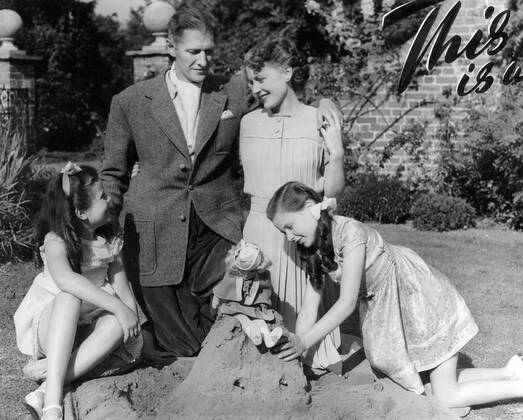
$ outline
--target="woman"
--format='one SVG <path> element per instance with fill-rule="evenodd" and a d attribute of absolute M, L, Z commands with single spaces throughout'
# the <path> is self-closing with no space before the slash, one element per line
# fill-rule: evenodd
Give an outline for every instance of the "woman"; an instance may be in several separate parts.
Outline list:
<path fill-rule="evenodd" d="M 300 309 L 307 280 L 305 269 L 296 251 L 296 244 L 288 241 L 272 224 L 265 215 L 267 204 L 275 191 L 283 184 L 289 181 L 300 181 L 310 186 L 317 192 L 333 198 L 344 190 L 345 182 L 343 163 L 343 149 L 340 120 L 335 117 L 325 121 L 320 128 L 317 124 L 317 109 L 306 105 L 298 99 L 297 93 L 304 87 L 309 75 L 309 70 L 293 43 L 286 39 L 265 41 L 254 48 L 246 55 L 245 66 L 252 92 L 262 106 L 242 118 L 240 129 L 240 157 L 244 172 L 244 192 L 251 196 L 251 206 L 243 231 L 245 241 L 257 244 L 267 255 L 272 264 L 269 268 L 275 296 L 275 307 L 282 316 L 285 326 L 294 332 L 297 314 Z M 321 343 L 314 357 L 313 367 L 325 368 L 341 360 L 336 350 L 340 344 L 339 329 Z"/>

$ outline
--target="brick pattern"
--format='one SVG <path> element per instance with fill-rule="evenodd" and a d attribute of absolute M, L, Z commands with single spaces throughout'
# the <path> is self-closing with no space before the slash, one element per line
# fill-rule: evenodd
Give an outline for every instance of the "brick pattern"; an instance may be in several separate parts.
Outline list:
<path fill-rule="evenodd" d="M 467 87 L 472 87 L 477 73 L 488 60 L 488 56 L 484 53 L 472 62 L 477 66 L 471 74 L 467 70 L 470 61 L 461 58 L 450 64 L 440 61 L 433 70 L 426 75 L 417 79 L 418 88 L 410 87 L 400 96 L 399 100 L 395 96 L 389 99 L 380 107 L 379 111 L 374 110 L 357 120 L 353 127 L 352 134 L 367 142 L 373 142 L 381 131 L 400 114 L 423 100 L 432 101 L 444 99 L 443 91 L 449 88 L 457 98 L 456 90 L 460 76 L 465 73 L 472 77 Z M 505 8 L 505 0 L 461 0 L 461 9 L 447 39 L 454 35 L 459 35 L 462 39 L 462 48 L 476 30 L 480 29 L 486 32 L 489 22 L 483 15 L 486 5 L 493 5 L 496 9 L 494 16 Z M 412 120 L 425 121 L 429 123 L 427 130 L 429 149 L 429 161 L 425 166 L 433 167 L 438 151 L 435 135 L 438 129 L 438 125 L 434 117 L 434 107 L 429 105 L 412 111 L 393 128 L 397 133 L 407 126 Z M 384 168 L 385 173 L 394 173 L 399 164 L 409 168 L 409 159 L 403 151 L 398 151 Z M 454 116 L 458 119 L 463 116 L 462 112 L 468 101 L 478 100 L 478 94 L 473 94 L 459 98 L 459 103 L 454 109 Z M 371 150 L 381 149 L 395 136 L 393 131 L 390 131 L 374 143 Z M 446 1 L 442 4 L 438 19 L 433 26 L 433 32 L 442 18 L 451 7 L 456 4 L 456 0 Z M 500 82 L 497 78 L 495 83 L 487 94 L 491 100 L 500 91 L 499 86 Z M 400 49 L 401 63 L 405 61 L 410 45 L 410 41 Z"/>

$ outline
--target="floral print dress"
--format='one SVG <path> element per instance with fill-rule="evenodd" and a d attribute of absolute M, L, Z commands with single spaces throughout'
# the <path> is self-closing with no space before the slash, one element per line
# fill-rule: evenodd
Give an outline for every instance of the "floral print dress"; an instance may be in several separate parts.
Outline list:
<path fill-rule="evenodd" d="M 384 241 L 377 231 L 353 219 L 334 215 L 333 230 L 333 242 L 338 269 L 329 275 L 333 281 L 340 283 L 344 253 L 363 243 L 366 249 L 365 271 L 360 288 L 360 318 L 365 353 L 371 365 L 405 388 L 421 394 L 424 388 L 418 372 L 435 368 L 455 354 L 479 331 L 465 302 L 445 275 L 429 265 L 417 254 L 409 248 L 391 245 Z"/>

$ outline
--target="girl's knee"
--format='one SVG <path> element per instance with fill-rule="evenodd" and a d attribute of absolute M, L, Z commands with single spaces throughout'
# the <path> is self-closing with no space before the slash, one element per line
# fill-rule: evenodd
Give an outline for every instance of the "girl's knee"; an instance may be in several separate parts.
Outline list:
<path fill-rule="evenodd" d="M 121 340 L 124 336 L 122 328 L 117 318 L 112 314 L 107 314 L 97 320 L 95 328 L 97 329 L 101 329 L 105 332 L 116 341 Z"/>

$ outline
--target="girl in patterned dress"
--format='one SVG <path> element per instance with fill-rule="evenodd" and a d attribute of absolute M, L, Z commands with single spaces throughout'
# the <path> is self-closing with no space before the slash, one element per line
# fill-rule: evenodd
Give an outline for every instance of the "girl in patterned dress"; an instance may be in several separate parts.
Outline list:
<path fill-rule="evenodd" d="M 290 334 L 288 341 L 280 346 L 279 358 L 291 360 L 300 356 L 352 314 L 360 297 L 360 315 L 365 353 L 371 365 L 405 388 L 423 395 L 425 391 L 419 372 L 428 371 L 434 396 L 449 407 L 456 408 L 487 403 L 504 399 L 523 397 L 523 361 L 515 355 L 505 367 L 497 369 L 465 369 L 457 373 L 456 367 L 458 351 L 477 333 L 478 329 L 464 301 L 445 275 L 428 265 L 411 249 L 387 244 L 377 231 L 351 218 L 332 215 L 332 205 L 312 189 L 298 182 L 289 182 L 277 190 L 267 207 L 267 215 L 278 229 L 285 234 L 289 240 L 297 243 L 301 254 L 306 260 L 310 279 L 296 326 L 296 334 Z M 331 281 L 340 283 L 340 297 L 322 317 L 317 315 L 324 284 Z"/>
<path fill-rule="evenodd" d="M 122 247 L 122 235 L 110 235 L 109 230 L 108 207 L 109 199 L 104 192 L 96 170 L 88 166 L 78 166 L 69 162 L 57 177 L 49 183 L 37 226 L 36 237 L 44 270 L 38 274 L 14 315 L 17 343 L 22 353 L 32 356 L 34 360 L 47 357 L 47 372 L 46 379 L 39 388 L 26 396 L 24 403 L 35 419 L 60 419 L 63 415 L 63 386 L 89 372 L 115 350 L 125 353 L 130 364 L 140 355 L 142 343 L 136 303 L 128 282 L 119 253 Z M 86 336 L 78 337 L 73 349 L 78 326 L 86 326 Z"/>

